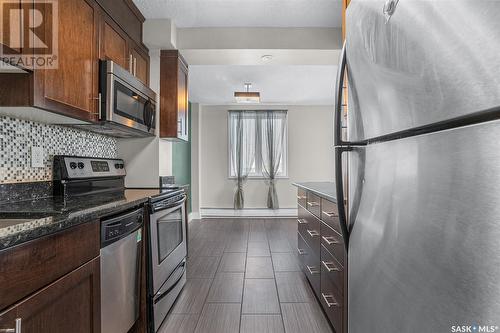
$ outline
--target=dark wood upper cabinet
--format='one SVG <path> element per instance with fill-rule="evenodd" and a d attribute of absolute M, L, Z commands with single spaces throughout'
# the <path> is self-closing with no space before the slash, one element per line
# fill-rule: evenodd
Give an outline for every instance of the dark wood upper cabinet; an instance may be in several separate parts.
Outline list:
<path fill-rule="evenodd" d="M 178 50 L 162 50 L 160 62 L 160 138 L 178 139 L 187 141 L 189 137 L 188 128 L 188 66 Z"/>
<path fill-rule="evenodd" d="M 54 111 L 85 120 L 97 120 L 98 106 L 98 30 L 99 10 L 96 3 L 90 0 L 75 0 L 73 1 L 59 1 L 58 6 L 58 64 L 56 69 L 35 69 L 33 73 L 34 83 L 34 95 L 33 106 Z"/>
<path fill-rule="evenodd" d="M 11 74 L 0 73 L 0 106 L 19 106 L 34 107 L 65 115 L 77 119 L 92 122 L 98 120 L 99 110 L 98 99 L 99 59 L 111 59 L 135 75 L 147 85 L 149 81 L 149 59 L 148 50 L 142 42 L 142 26 L 144 18 L 131 0 L 73 0 L 58 2 L 57 68 L 25 68 L 28 72 Z M 9 39 L 10 35 L 3 28 L 0 43 L 5 51 L 5 44 L 14 45 Z M 51 17 L 43 2 L 34 1 L 43 15 Z M 48 40 L 51 33 L 49 24 L 46 31 L 36 31 L 44 40 Z M 0 0 L 0 10 L 6 4 L 17 7 L 17 2 Z M 20 8 L 26 4 L 19 1 Z"/>
<path fill-rule="evenodd" d="M 101 59 L 106 60 L 112 60 L 123 68 L 130 69 L 130 59 L 128 49 L 128 38 L 114 22 L 107 15 L 103 15 L 104 19 L 102 20 L 101 35 Z"/>
<path fill-rule="evenodd" d="M 132 73 L 143 82 L 149 86 L 149 55 L 140 48 L 136 47 L 131 49 L 132 63 Z"/>
<path fill-rule="evenodd" d="M 61 278 L 10 308 L 0 315 L 0 329 L 16 329 L 16 320 L 24 333 L 38 333 L 42 332 L 59 333 L 100 333 L 100 263 L 98 257 Z M 15 330 L 16 333 L 22 330 Z"/>

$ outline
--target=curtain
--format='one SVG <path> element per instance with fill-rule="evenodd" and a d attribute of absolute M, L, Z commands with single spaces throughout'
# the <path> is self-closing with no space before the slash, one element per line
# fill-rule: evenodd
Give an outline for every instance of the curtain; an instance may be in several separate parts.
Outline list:
<path fill-rule="evenodd" d="M 258 136 L 262 141 L 260 144 L 261 150 L 262 172 L 268 181 L 268 186 L 267 207 L 273 209 L 278 209 L 279 205 L 278 196 L 276 191 L 275 182 L 276 175 L 280 172 L 280 168 L 284 166 L 282 164 L 285 145 L 285 137 L 287 122 L 287 111 L 266 111 L 259 114 L 259 130 L 260 134 Z"/>
<path fill-rule="evenodd" d="M 236 187 L 234 199 L 234 209 L 244 209 L 244 198 L 243 185 L 251 171 L 255 169 L 255 147 L 257 130 L 256 129 L 256 115 L 254 111 L 229 111 L 230 131 L 230 142 L 234 143 L 230 146 L 231 164 L 231 170 L 234 170 L 236 178 Z"/>

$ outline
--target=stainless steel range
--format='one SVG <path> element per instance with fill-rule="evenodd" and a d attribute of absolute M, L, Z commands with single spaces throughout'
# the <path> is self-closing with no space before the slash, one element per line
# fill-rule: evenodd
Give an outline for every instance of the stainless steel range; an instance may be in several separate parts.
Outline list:
<path fill-rule="evenodd" d="M 177 189 L 160 190 L 161 194 L 150 199 L 149 206 L 149 219 L 148 238 L 149 242 L 148 269 L 148 282 L 149 326 L 150 332 L 157 332 L 173 304 L 186 282 L 186 257 L 187 253 L 186 232 L 186 217 L 185 206 L 186 196 L 184 190 Z"/>

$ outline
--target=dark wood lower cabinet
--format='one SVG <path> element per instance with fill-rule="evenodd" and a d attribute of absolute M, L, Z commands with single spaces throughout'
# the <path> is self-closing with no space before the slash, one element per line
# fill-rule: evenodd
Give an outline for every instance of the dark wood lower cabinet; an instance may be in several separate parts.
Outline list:
<path fill-rule="evenodd" d="M 59 279 L 6 310 L 4 313 L 0 314 L 0 329 L 15 329 L 17 320 L 20 324 L 23 333 L 86 333 L 91 332 L 96 333 L 100 332 L 100 257 L 94 259 Z"/>
<path fill-rule="evenodd" d="M 314 292 L 336 333 L 347 332 L 347 255 L 342 235 L 336 231 L 339 227 L 336 203 L 324 199 L 309 191 L 299 188 L 298 197 L 298 254 L 303 271 L 310 283 Z"/>

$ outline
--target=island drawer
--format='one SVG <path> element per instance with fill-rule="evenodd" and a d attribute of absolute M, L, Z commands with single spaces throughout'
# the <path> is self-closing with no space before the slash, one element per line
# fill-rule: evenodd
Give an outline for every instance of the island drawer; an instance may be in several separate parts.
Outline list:
<path fill-rule="evenodd" d="M 338 209 L 337 204 L 328 200 L 322 199 L 321 200 L 321 220 L 327 224 L 339 233 L 342 234 L 338 213 Z"/>
<path fill-rule="evenodd" d="M 298 223 L 298 230 L 301 235 L 308 245 L 313 251 L 318 258 L 320 255 L 320 234 L 321 228 L 320 224 L 321 222 L 315 217 L 306 211 L 306 216 L 300 219 Z"/>
<path fill-rule="evenodd" d="M 298 192 L 297 197 L 298 205 L 303 206 L 301 207 L 306 207 L 306 203 L 307 195 L 306 190 L 302 189 L 303 188 L 298 188 Z"/>
<path fill-rule="evenodd" d="M 317 218 L 321 218 L 321 198 L 311 192 L 307 192 L 307 199 L 306 206 L 307 210 L 317 217 Z"/>
<path fill-rule="evenodd" d="M 330 253 L 334 255 L 341 265 L 344 266 L 345 248 L 344 241 L 342 235 L 337 232 L 324 222 L 321 222 L 321 243 Z"/>

